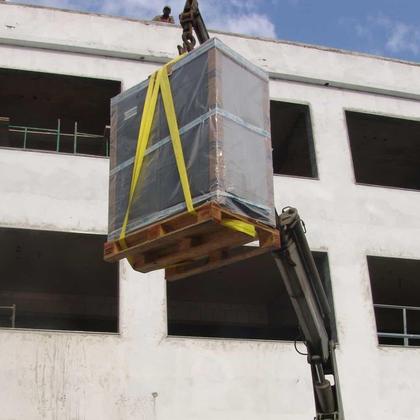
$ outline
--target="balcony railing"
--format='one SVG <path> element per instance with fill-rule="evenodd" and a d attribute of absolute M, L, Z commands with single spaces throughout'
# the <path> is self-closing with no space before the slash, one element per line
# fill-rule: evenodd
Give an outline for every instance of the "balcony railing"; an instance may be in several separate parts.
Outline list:
<path fill-rule="evenodd" d="M 30 127 L 14 125 L 9 125 L 7 132 L 7 140 L 3 141 L 0 138 L 0 146 L 25 149 L 30 150 L 41 150 L 82 155 L 104 156 L 109 157 L 109 139 L 105 131 L 104 135 L 90 134 L 78 131 L 77 121 L 74 125 L 74 129 L 72 133 L 64 132 L 61 129 L 61 123 L 59 119 L 57 123 L 57 128 L 52 129 L 48 128 Z"/>
<path fill-rule="evenodd" d="M 378 337 L 385 338 L 395 339 L 399 339 L 403 341 L 403 345 L 406 347 L 410 346 L 410 340 L 420 340 L 420 334 L 415 334 L 409 333 L 410 327 L 408 320 L 408 314 L 411 312 L 415 312 L 420 314 L 420 307 L 406 306 L 397 305 L 375 304 L 374 307 L 379 310 L 393 310 L 400 313 L 402 317 L 402 332 L 382 332 L 378 331 Z"/>

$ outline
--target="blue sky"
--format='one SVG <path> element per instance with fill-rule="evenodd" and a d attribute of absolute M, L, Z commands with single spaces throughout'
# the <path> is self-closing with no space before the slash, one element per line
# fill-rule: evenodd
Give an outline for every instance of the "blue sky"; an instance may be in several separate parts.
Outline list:
<path fill-rule="evenodd" d="M 420 0 L 245 0 L 199 0 L 200 6 L 208 27 L 252 35 L 257 35 L 357 51 L 420 62 Z M 74 9 L 147 19 L 159 13 L 163 5 L 167 3 L 172 6 L 174 15 L 178 15 L 186 0 L 14 0 L 15 2 L 35 4 Z"/>

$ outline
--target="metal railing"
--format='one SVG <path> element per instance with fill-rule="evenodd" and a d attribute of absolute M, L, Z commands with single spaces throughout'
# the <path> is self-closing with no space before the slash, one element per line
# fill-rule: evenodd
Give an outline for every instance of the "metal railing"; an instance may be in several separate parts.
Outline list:
<path fill-rule="evenodd" d="M 403 327 L 403 333 L 391 333 L 379 332 L 377 333 L 378 337 L 389 338 L 402 339 L 405 347 L 411 346 L 409 340 L 420 340 L 420 334 L 412 334 L 408 333 L 408 329 L 407 312 L 412 311 L 420 311 L 420 307 L 394 305 L 378 304 L 374 304 L 374 307 L 378 309 L 391 309 L 397 311 L 401 311 L 402 315 Z"/>
<path fill-rule="evenodd" d="M 11 328 L 15 328 L 16 314 L 16 305 L 14 304 L 10 306 L 0 306 L 0 310 L 11 310 L 11 315 L 9 319 L 10 319 L 11 324 Z"/>
<path fill-rule="evenodd" d="M 13 146 L 24 149 L 33 149 L 37 150 L 37 147 L 31 147 L 28 143 L 34 139 L 39 142 L 46 141 L 51 141 L 55 142 L 54 147 L 50 150 L 53 151 L 63 153 L 63 144 L 66 140 L 67 143 L 71 142 L 70 150 L 66 151 L 66 153 L 79 154 L 87 154 L 109 156 L 109 141 L 106 137 L 102 135 L 84 133 L 78 131 L 78 123 L 74 122 L 74 128 L 73 133 L 66 133 L 61 131 L 61 120 L 57 119 L 57 128 L 53 129 L 34 127 L 29 127 L 13 125 L 9 125 L 9 133 L 13 135 L 20 135 L 22 140 L 19 145 Z M 80 152 L 80 142 L 86 140 L 97 143 L 96 144 L 103 151 L 100 153 L 86 153 Z M 39 149 L 46 150 L 43 148 L 39 148 Z"/>

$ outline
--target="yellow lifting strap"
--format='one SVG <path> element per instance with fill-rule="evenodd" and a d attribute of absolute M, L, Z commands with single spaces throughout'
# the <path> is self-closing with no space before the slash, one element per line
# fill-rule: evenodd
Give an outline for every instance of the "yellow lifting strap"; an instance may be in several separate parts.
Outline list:
<path fill-rule="evenodd" d="M 145 101 L 139 132 L 130 188 L 128 203 L 119 240 L 120 244 L 123 248 L 127 248 L 127 244 L 125 239 L 129 216 L 135 191 L 141 171 L 143 162 L 149 139 L 157 103 L 159 91 L 161 91 L 162 98 L 177 165 L 187 209 L 190 213 L 194 213 L 194 209 L 192 199 L 182 147 L 172 94 L 167 69 L 183 57 L 183 55 L 173 60 L 152 75 L 150 79 Z"/>
<path fill-rule="evenodd" d="M 189 213 L 195 213 L 187 173 L 178 126 L 175 110 L 168 74 L 164 66 L 161 77 L 161 85 L 160 85 L 164 107 L 167 118 L 168 126 L 176 160 L 178 170 L 186 204 L 187 209 Z"/>
<path fill-rule="evenodd" d="M 253 224 L 234 219 L 225 219 L 222 221 L 222 225 L 234 230 L 237 231 L 241 232 L 247 235 L 252 237 L 256 237 L 257 235 L 256 229 L 254 225 Z"/>

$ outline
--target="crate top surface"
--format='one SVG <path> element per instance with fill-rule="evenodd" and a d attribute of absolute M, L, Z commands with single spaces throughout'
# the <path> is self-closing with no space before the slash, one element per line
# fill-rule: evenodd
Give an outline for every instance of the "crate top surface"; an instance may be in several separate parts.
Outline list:
<path fill-rule="evenodd" d="M 177 62 L 172 67 L 172 72 L 186 65 L 195 59 L 207 53 L 210 49 L 215 49 L 220 51 L 231 59 L 237 63 L 242 65 L 248 71 L 252 73 L 256 76 L 268 82 L 269 78 L 268 73 L 233 50 L 217 38 L 212 38 L 191 52 L 187 54 L 184 58 Z M 122 92 L 111 99 L 111 105 L 113 106 L 117 104 L 122 100 L 131 95 L 146 88 L 149 82 L 149 78 Z"/>

